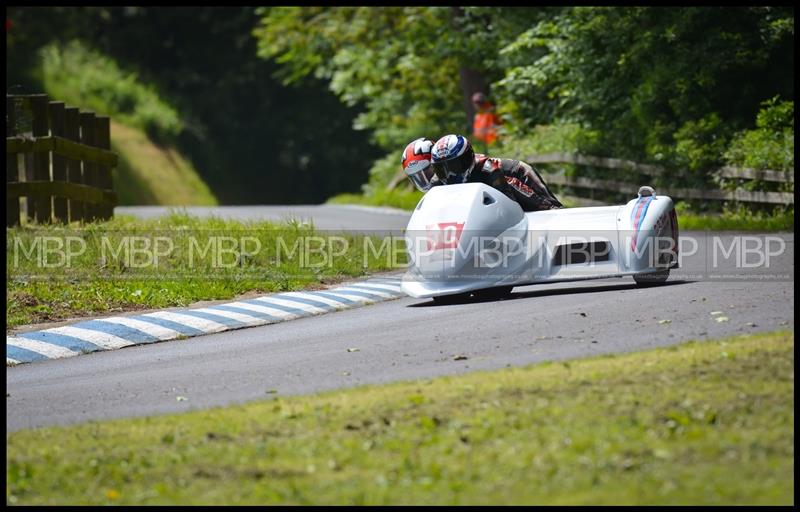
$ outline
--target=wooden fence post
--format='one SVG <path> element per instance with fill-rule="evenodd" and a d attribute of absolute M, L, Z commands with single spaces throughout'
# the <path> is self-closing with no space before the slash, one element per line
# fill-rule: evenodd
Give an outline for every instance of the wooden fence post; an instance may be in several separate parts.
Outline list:
<path fill-rule="evenodd" d="M 7 130 L 7 161 L 6 172 L 7 226 L 22 224 L 22 203 L 28 211 L 26 217 L 29 221 L 44 224 L 55 222 L 79 222 L 111 218 L 116 201 L 113 185 L 112 170 L 118 161 L 117 155 L 110 151 L 110 119 L 106 116 L 98 116 L 93 112 L 82 112 L 76 107 L 66 107 L 63 101 L 50 101 L 46 94 L 16 96 L 7 94 L 6 114 Z M 20 162 L 21 158 L 24 165 L 24 177 Z"/>
<path fill-rule="evenodd" d="M 51 135 L 55 137 L 64 137 L 64 126 L 65 104 L 62 102 L 51 102 L 49 103 Z M 66 159 L 54 151 L 52 157 L 52 181 L 57 182 L 66 182 Z M 59 222 L 68 223 L 68 208 L 67 197 L 53 197 L 53 207 L 54 219 Z"/>
<path fill-rule="evenodd" d="M 64 127 L 64 137 L 75 142 L 80 142 L 79 107 L 66 107 L 64 115 L 65 124 Z M 80 160 L 72 158 L 67 158 L 66 163 L 66 181 L 79 184 L 83 183 Z M 69 203 L 69 216 L 71 222 L 84 220 L 85 216 L 84 208 L 85 203 L 70 198 Z"/>
<path fill-rule="evenodd" d="M 96 146 L 96 121 L 94 112 L 80 112 L 81 143 L 90 146 Z M 96 165 L 85 159 L 83 161 L 83 178 L 84 184 L 93 187 L 98 187 L 97 174 L 97 170 Z M 99 217 L 98 213 L 99 211 L 98 205 L 91 203 L 85 203 L 85 220 L 92 221 Z"/>
<path fill-rule="evenodd" d="M 33 152 L 27 152 L 22 154 L 23 172 L 23 176 L 22 181 L 27 182 L 34 181 L 34 167 Z M 33 197 L 25 197 L 25 213 L 27 222 L 33 221 L 35 218 L 35 207 Z"/>
<path fill-rule="evenodd" d="M 110 118 L 107 116 L 96 116 L 96 141 L 97 147 L 108 150 L 111 148 L 110 141 Z M 108 190 L 113 190 L 111 168 L 106 166 L 97 165 L 98 186 L 103 189 Z M 111 218 L 113 214 L 113 205 L 109 204 L 102 204 L 99 208 L 99 217 L 105 220 Z"/>
<path fill-rule="evenodd" d="M 16 133 L 16 114 L 14 98 L 7 95 L 6 103 L 7 107 L 7 116 L 6 120 L 7 124 L 7 137 L 13 137 Z M 12 226 L 20 224 L 20 202 L 19 198 L 12 198 L 7 201 L 7 226 Z M 18 153 L 7 153 L 7 166 L 6 170 L 7 184 L 19 181 L 18 170 Z"/>
<path fill-rule="evenodd" d="M 32 95 L 30 98 L 33 118 L 32 127 L 32 134 L 34 138 L 41 137 L 45 137 L 49 135 L 48 124 L 48 111 L 47 113 L 48 97 L 45 93 L 38 95 Z M 34 180 L 41 181 L 50 181 L 50 152 L 33 152 L 33 174 Z M 34 205 L 34 214 L 35 218 L 38 223 L 49 223 L 51 219 L 52 208 L 51 207 L 51 195 L 35 195 L 32 197 Z"/>
<path fill-rule="evenodd" d="M 12 137 L 16 135 L 17 125 L 17 120 L 16 109 L 14 105 L 14 99 L 6 94 L 6 137 Z M 14 183 L 19 181 L 19 170 L 17 167 L 17 153 L 6 153 L 6 183 Z M 17 197 L 6 201 L 6 226 L 16 226 L 19 222 L 19 198 Z"/>

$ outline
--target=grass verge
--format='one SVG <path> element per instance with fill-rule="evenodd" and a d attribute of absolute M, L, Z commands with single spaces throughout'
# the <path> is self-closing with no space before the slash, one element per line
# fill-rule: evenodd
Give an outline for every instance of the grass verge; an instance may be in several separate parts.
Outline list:
<path fill-rule="evenodd" d="M 179 205 L 212 206 L 217 204 L 217 200 L 192 164 L 173 147 L 157 145 L 141 130 L 111 121 L 111 138 L 112 150 L 119 154 L 119 165 L 114 170 L 114 188 L 118 195 L 120 205 Z"/>
<path fill-rule="evenodd" d="M 414 209 L 424 194 L 416 190 L 407 190 L 395 189 L 391 190 L 383 189 L 379 189 L 370 194 L 354 194 L 352 193 L 340 194 L 331 198 L 326 202 L 329 204 L 355 204 L 375 206 L 388 206 L 402 209 L 410 211 Z"/>
<path fill-rule="evenodd" d="M 678 213 L 679 229 L 689 230 L 734 231 L 779 232 L 794 232 L 794 210 L 783 212 L 777 212 L 770 214 L 754 214 L 737 211 L 714 215 L 704 214 Z"/>
<path fill-rule="evenodd" d="M 684 344 L 651 351 L 340 391 L 181 414 L 14 432 L 7 435 L 7 503 L 24 504 L 588 504 L 792 504 L 794 499 L 793 332 L 779 332 Z"/>
<path fill-rule="evenodd" d="M 195 218 L 179 213 L 152 220 L 140 220 L 124 216 L 82 227 L 20 227 L 7 229 L 7 329 L 24 324 L 55 321 L 73 317 L 129 310 L 190 305 L 196 301 L 228 299 L 247 292 L 266 293 L 316 287 L 373 272 L 395 268 L 405 262 L 405 254 L 391 253 L 376 238 L 318 231 L 311 226 L 292 221 L 283 224 Z"/>
<path fill-rule="evenodd" d="M 45 91 L 54 99 L 80 106 L 82 110 L 92 110 L 111 117 L 111 149 L 120 155 L 118 167 L 114 169 L 114 188 L 119 198 L 119 205 L 217 205 L 216 198 L 194 168 L 170 143 L 158 144 L 153 141 L 175 141 L 185 125 L 178 111 L 152 85 L 142 81 L 134 70 L 126 69 L 111 57 L 77 40 L 49 44 L 39 50 L 40 67 L 38 73 Z"/>

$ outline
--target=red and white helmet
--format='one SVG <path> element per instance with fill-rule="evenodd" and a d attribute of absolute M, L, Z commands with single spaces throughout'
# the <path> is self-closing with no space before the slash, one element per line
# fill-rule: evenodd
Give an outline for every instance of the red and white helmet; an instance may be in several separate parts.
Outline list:
<path fill-rule="evenodd" d="M 431 150 L 434 142 L 425 138 L 419 138 L 409 143 L 403 151 L 402 160 L 402 165 L 404 170 L 409 178 L 419 190 L 426 192 L 431 186 L 431 180 L 434 175 L 431 165 Z"/>

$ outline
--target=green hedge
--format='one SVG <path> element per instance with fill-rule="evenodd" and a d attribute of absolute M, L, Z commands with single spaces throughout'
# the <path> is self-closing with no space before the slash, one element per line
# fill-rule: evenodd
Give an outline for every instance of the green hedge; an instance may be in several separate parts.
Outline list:
<path fill-rule="evenodd" d="M 157 140 L 177 136 L 184 127 L 178 111 L 162 99 L 154 88 L 140 81 L 137 73 L 121 69 L 113 59 L 85 46 L 80 41 L 72 41 L 65 46 L 50 44 L 40 50 L 42 82 L 47 93 L 53 98 L 107 115 L 124 124 L 142 129 Z"/>

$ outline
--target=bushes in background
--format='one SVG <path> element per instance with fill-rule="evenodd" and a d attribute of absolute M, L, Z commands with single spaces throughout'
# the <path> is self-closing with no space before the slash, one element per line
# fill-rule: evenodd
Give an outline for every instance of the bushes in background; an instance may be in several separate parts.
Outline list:
<path fill-rule="evenodd" d="M 40 50 L 42 81 L 46 90 L 53 98 L 94 110 L 99 114 L 108 115 L 121 123 L 145 130 L 151 137 L 161 141 L 176 137 L 184 127 L 178 112 L 160 97 L 154 88 L 139 81 L 137 73 L 121 69 L 113 59 L 87 47 L 79 41 L 73 41 L 64 46 L 54 43 L 45 46 Z"/>

